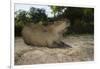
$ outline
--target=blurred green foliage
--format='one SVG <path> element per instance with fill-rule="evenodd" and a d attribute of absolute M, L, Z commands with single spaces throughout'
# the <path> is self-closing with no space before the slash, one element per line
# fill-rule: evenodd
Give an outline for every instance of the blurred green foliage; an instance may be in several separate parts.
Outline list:
<path fill-rule="evenodd" d="M 47 17 L 46 13 L 44 9 L 41 9 L 32 7 L 28 10 L 30 11 L 20 10 L 15 12 L 15 36 L 21 36 L 21 32 L 23 27 L 24 27 L 24 25 L 31 23 L 35 23 L 33 24 L 39 23 L 45 25 L 46 25 L 50 22 L 57 20 L 64 19 L 69 19 L 70 21 L 70 27 L 69 27 L 67 32 L 64 33 L 66 34 L 70 33 L 69 34 L 75 33 L 76 34 L 89 33 L 93 34 L 94 32 L 94 8 L 88 8 L 72 7 L 56 6 L 50 6 L 52 10 L 52 14 L 54 14 L 54 17 Z"/>
<path fill-rule="evenodd" d="M 56 7 L 51 9 L 55 10 L 53 9 L 55 9 L 56 13 L 60 12 L 62 14 L 58 14 L 55 19 L 57 20 L 61 19 L 65 19 L 65 18 L 70 20 L 70 26 L 68 32 L 65 33 L 68 33 L 73 34 L 71 33 L 79 34 L 86 33 L 91 34 L 89 33 L 93 34 L 94 32 L 94 8 L 89 8 L 75 7 L 67 7 L 61 6 L 63 7 L 59 6 L 61 7 L 57 6 L 54 6 Z M 64 12 L 62 11 L 60 10 L 64 10 Z"/>
<path fill-rule="evenodd" d="M 43 9 L 37 9 L 33 7 L 31 7 L 29 13 L 29 17 L 30 15 L 31 22 L 36 23 L 40 22 L 40 21 L 44 22 L 47 21 L 47 15 L 45 14 L 45 10 Z"/>
<path fill-rule="evenodd" d="M 21 35 L 21 31 L 25 23 L 26 24 L 27 23 L 29 18 L 25 15 L 27 15 L 27 12 L 22 10 L 18 10 L 20 11 L 16 11 L 15 14 L 15 36 L 20 36 Z"/>
<path fill-rule="evenodd" d="M 31 7 L 29 11 L 30 12 L 23 11 L 25 10 L 20 10 L 15 12 L 15 36 L 21 36 L 21 32 L 23 27 L 24 27 L 24 25 L 31 23 L 37 24 L 35 23 L 40 23 L 44 25 L 48 24 L 47 23 L 47 15 L 45 14 L 45 10 L 44 9 L 40 9 L 32 7 Z"/>

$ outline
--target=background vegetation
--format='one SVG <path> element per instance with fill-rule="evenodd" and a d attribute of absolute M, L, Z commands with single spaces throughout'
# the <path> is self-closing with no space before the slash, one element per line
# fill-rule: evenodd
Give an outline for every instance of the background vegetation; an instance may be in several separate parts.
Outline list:
<path fill-rule="evenodd" d="M 43 9 L 41 9 L 33 7 L 30 8 L 29 11 L 21 10 L 15 11 L 15 19 L 14 17 L 15 21 L 15 36 L 21 36 L 21 32 L 23 27 L 24 27 L 24 25 L 31 23 L 37 24 L 35 23 L 40 23 L 44 25 L 48 25 L 50 21 L 51 22 L 52 22 L 56 20 L 63 19 L 69 19 L 70 21 L 70 27 L 69 27 L 67 32 L 64 33 L 67 34 L 93 34 L 94 32 L 94 8 L 88 8 L 72 7 L 56 6 L 50 6 L 52 10 L 52 15 L 53 13 L 54 17 L 48 17 L 46 14 L 45 10 Z"/>

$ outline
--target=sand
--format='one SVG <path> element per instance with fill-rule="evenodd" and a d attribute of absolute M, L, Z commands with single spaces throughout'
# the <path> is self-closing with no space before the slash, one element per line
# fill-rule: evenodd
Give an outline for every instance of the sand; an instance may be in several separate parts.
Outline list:
<path fill-rule="evenodd" d="M 32 46 L 25 44 L 22 38 L 23 37 L 16 37 L 15 40 L 15 65 L 24 65 L 39 64 L 54 63 L 62 63 L 73 62 L 88 61 L 93 61 L 94 59 L 94 36 L 92 35 L 86 34 L 82 34 L 84 35 L 69 35 L 65 37 L 62 41 L 63 41 L 67 44 L 71 46 L 73 48 L 56 48 L 40 47 Z"/>

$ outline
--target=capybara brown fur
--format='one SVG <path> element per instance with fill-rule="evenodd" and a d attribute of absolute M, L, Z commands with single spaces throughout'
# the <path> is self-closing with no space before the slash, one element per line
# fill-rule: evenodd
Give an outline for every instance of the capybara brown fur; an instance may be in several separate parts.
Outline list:
<path fill-rule="evenodd" d="M 41 24 L 33 24 L 25 25 L 22 31 L 22 36 L 24 40 L 25 43 L 33 46 L 40 46 L 44 47 L 42 46 L 53 47 L 57 47 L 60 42 L 61 44 L 61 41 L 60 41 L 63 36 L 62 35 L 64 31 L 64 29 L 65 31 L 68 26 L 69 28 L 69 23 L 66 23 L 66 21 L 55 21 L 54 23 L 50 25 L 44 26 Z"/>

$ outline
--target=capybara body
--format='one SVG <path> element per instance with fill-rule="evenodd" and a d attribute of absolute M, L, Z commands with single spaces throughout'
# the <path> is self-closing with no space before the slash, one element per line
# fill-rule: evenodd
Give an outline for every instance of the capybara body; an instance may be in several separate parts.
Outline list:
<path fill-rule="evenodd" d="M 28 44 L 35 46 L 44 46 L 51 47 L 55 47 L 54 43 L 57 42 L 55 43 L 59 43 L 59 42 L 62 37 L 62 30 L 63 32 L 65 28 L 69 26 L 70 25 L 67 25 L 65 21 L 58 21 L 54 23 L 54 24 L 46 26 L 44 26 L 40 24 L 31 24 L 24 26 L 23 30 L 22 31 L 22 35 L 25 43 Z"/>

